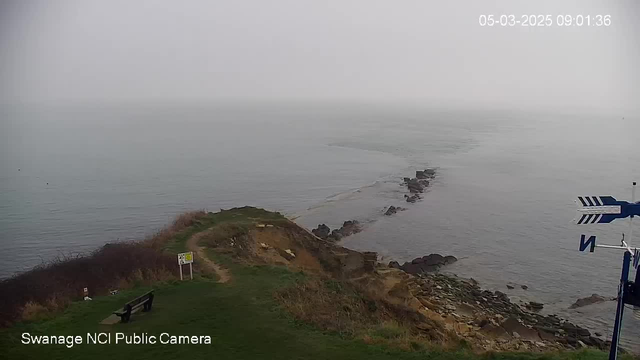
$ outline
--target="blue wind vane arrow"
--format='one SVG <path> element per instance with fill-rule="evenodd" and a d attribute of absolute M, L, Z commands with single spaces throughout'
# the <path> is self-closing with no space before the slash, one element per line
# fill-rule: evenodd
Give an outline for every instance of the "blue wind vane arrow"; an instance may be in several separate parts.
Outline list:
<path fill-rule="evenodd" d="M 578 225 L 591 224 L 600 224 L 611 223 L 614 219 L 629 218 L 628 240 L 625 242 L 625 233 L 622 234 L 621 245 L 596 244 L 596 236 L 581 235 L 579 250 L 593 252 L 597 248 L 615 249 L 624 251 L 622 270 L 618 291 L 616 313 L 609 355 L 609 360 L 618 360 L 618 349 L 625 305 L 633 305 L 635 317 L 640 318 L 640 249 L 630 245 L 627 241 L 631 241 L 633 229 L 632 222 L 635 215 L 640 216 L 640 202 L 635 202 L 635 191 L 637 183 L 633 182 L 631 202 L 618 200 L 610 196 L 578 196 L 578 217 L 574 220 Z M 631 264 L 636 271 L 635 281 L 629 281 L 629 270 Z"/>
<path fill-rule="evenodd" d="M 579 196 L 576 202 L 582 205 L 577 210 L 579 215 L 575 220 L 576 223 L 582 225 L 586 224 L 605 223 L 609 223 L 616 219 L 625 218 L 636 215 L 640 216 L 640 203 L 632 203 L 625 201 L 620 201 L 611 196 Z"/>

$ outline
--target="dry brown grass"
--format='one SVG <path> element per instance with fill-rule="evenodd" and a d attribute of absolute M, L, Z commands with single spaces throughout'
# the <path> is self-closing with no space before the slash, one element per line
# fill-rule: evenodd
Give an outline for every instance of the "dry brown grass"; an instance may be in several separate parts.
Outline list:
<path fill-rule="evenodd" d="M 363 298 L 349 286 L 344 283 L 328 279 L 314 278 L 302 282 L 291 288 L 287 288 L 277 292 L 275 296 L 296 319 L 313 324 L 323 329 L 352 335 L 360 331 L 364 327 L 372 326 L 379 322 L 380 310 L 374 302 Z"/>
<path fill-rule="evenodd" d="M 275 293 L 276 298 L 297 320 L 314 325 L 322 329 L 360 338 L 365 342 L 371 344 L 383 344 L 404 349 L 411 349 L 415 350 L 426 346 L 439 345 L 445 345 L 452 340 L 456 341 L 452 335 L 435 322 L 425 318 L 412 309 L 396 304 L 390 303 L 378 294 L 371 294 L 357 285 L 347 281 L 338 281 L 326 278 L 314 277 L 288 288 L 282 289 Z M 423 330 L 416 328 L 419 323 Z"/>
<path fill-rule="evenodd" d="M 31 270 L 0 281 L 0 326 L 8 326 L 18 321 L 35 319 L 45 314 L 54 313 L 65 308 L 69 303 L 83 298 L 83 287 L 89 287 L 89 296 L 107 295 L 111 289 L 124 289 L 139 285 L 147 285 L 176 278 L 177 269 L 174 257 L 161 250 L 175 235 L 193 225 L 206 215 L 204 209 L 185 213 L 177 217 L 172 224 L 140 242 L 117 243 L 107 244 L 87 256 L 63 256 L 36 267 Z"/>
<path fill-rule="evenodd" d="M 26 321 L 30 321 L 38 319 L 48 314 L 49 313 L 49 309 L 41 304 L 35 302 L 29 301 L 23 307 L 21 311 L 21 319 Z"/>
<path fill-rule="evenodd" d="M 248 231 L 246 227 L 231 223 L 222 223 L 211 228 L 203 238 L 202 240 L 208 247 L 215 248 L 222 246 L 230 246 L 231 241 L 240 246 L 235 246 L 236 248 L 249 247 L 248 238 L 246 238 Z"/>

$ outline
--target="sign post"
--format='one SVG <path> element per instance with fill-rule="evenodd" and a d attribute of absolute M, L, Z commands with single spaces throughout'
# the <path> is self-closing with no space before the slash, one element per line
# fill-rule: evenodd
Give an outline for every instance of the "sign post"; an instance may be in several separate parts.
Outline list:
<path fill-rule="evenodd" d="M 635 215 L 640 215 L 640 203 L 635 203 L 635 192 L 636 182 L 633 182 L 631 202 L 617 200 L 610 196 L 593 196 L 577 197 L 582 207 L 578 209 L 579 215 L 575 222 L 580 225 L 609 223 L 616 219 L 629 217 L 629 236 L 625 242 L 624 234 L 620 246 L 596 244 L 596 236 L 591 236 L 587 239 L 587 235 L 581 234 L 579 250 L 584 251 L 588 248 L 590 252 L 594 252 L 596 248 L 618 249 L 624 251 L 622 270 L 618 291 L 616 316 L 613 330 L 609 360 L 617 360 L 619 343 L 625 304 L 633 305 L 635 309 L 640 307 L 640 272 L 637 268 L 640 264 L 640 249 L 631 247 L 627 242 L 631 240 L 632 230 L 632 220 Z M 636 271 L 635 282 L 629 280 L 629 273 L 632 257 L 633 259 L 633 267 Z"/>
<path fill-rule="evenodd" d="M 190 274 L 190 279 L 193 280 L 193 273 L 192 269 L 193 257 L 193 252 L 187 252 L 185 253 L 180 253 L 176 256 L 178 256 L 178 261 L 180 273 L 180 280 L 184 280 L 183 279 L 182 265 L 187 264 L 189 264 Z"/>

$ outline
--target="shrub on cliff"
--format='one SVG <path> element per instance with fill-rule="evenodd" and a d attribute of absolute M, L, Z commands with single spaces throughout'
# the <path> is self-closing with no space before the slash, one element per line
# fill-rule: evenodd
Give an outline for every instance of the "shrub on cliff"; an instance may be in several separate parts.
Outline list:
<path fill-rule="evenodd" d="M 21 320 L 29 320 L 42 315 L 64 309 L 70 302 L 83 299 L 83 288 L 88 287 L 90 296 L 108 295 L 110 289 L 124 289 L 139 284 L 149 284 L 159 281 L 175 278 L 178 270 L 176 261 L 174 256 L 163 251 L 164 247 L 179 233 L 192 226 L 208 214 L 202 210 L 189 212 L 179 215 L 172 224 L 140 242 L 114 243 L 107 244 L 87 256 L 63 256 L 7 279 L 0 281 L 0 326 L 4 327 Z"/>
<path fill-rule="evenodd" d="M 126 288 L 141 283 L 150 283 L 175 277 L 176 268 L 174 256 L 159 252 L 151 247 L 138 243 L 117 243 L 105 245 L 88 256 L 79 257 L 62 257 L 43 265 L 0 282 L 0 291 L 3 295 L 0 300 L 0 326 L 7 326 L 17 321 L 31 319 L 47 312 L 53 312 L 65 308 L 70 302 L 83 299 L 83 288 L 88 287 L 90 296 L 107 295 L 111 289 Z"/>

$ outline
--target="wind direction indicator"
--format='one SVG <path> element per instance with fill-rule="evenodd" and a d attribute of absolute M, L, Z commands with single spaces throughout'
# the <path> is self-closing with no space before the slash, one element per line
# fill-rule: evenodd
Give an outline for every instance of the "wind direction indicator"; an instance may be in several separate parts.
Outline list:
<path fill-rule="evenodd" d="M 640 249 L 629 245 L 625 240 L 624 233 L 620 245 L 611 245 L 597 244 L 597 239 L 595 235 L 589 236 L 582 234 L 580 238 L 579 250 L 593 252 L 598 248 L 616 249 L 624 251 L 622 271 L 618 293 L 618 302 L 609 358 L 609 360 L 617 360 L 619 342 L 625 304 L 633 305 L 635 309 L 640 309 L 640 272 L 639 268 L 640 262 Z M 627 240 L 631 241 L 632 231 L 632 220 L 635 215 L 640 216 L 640 202 L 635 203 L 635 192 L 636 182 L 633 182 L 631 202 L 617 200 L 611 196 L 579 196 L 577 201 L 581 207 L 577 209 L 578 215 L 575 221 L 578 225 L 611 223 L 614 219 L 628 218 L 630 227 Z M 629 273 L 632 257 L 633 261 L 632 265 L 636 272 L 635 281 L 629 281 Z"/>
<path fill-rule="evenodd" d="M 631 217 L 635 215 L 640 216 L 640 203 L 636 203 L 624 201 L 619 201 L 611 196 L 579 196 L 577 201 L 583 206 L 577 209 L 578 215 L 575 221 L 579 224 L 611 223 L 615 219 Z"/>

